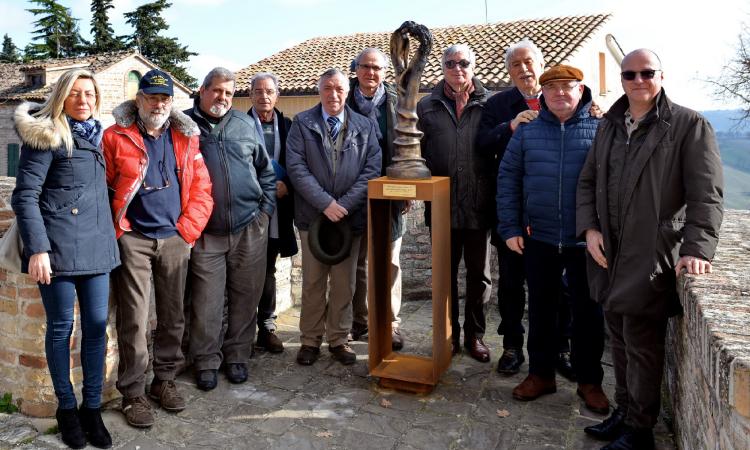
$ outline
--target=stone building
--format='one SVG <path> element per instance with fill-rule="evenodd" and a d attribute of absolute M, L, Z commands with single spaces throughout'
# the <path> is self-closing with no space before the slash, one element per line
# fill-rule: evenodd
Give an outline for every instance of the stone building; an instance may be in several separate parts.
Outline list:
<path fill-rule="evenodd" d="M 24 64 L 0 64 L 0 175 L 14 176 L 20 148 L 20 140 L 15 132 L 12 118 L 15 108 L 24 101 L 43 102 L 57 80 L 67 69 L 83 68 L 93 72 L 102 92 L 101 119 L 105 127 L 115 123 L 111 113 L 114 108 L 125 100 L 133 98 L 137 91 L 138 83 L 142 75 L 157 66 L 133 49 L 84 57 L 42 60 Z M 175 105 L 182 109 L 191 105 L 190 95 L 192 90 L 179 82 L 175 82 Z"/>
<path fill-rule="evenodd" d="M 619 64 L 611 53 L 608 46 L 618 47 L 613 38 L 607 33 L 612 14 L 593 15 L 524 20 L 476 25 L 466 25 L 431 29 L 434 40 L 432 50 L 422 76 L 420 91 L 425 96 L 442 78 L 441 58 L 443 50 L 451 45 L 462 43 L 469 45 L 474 51 L 477 59 L 475 73 L 485 87 L 493 91 L 501 91 L 510 87 L 511 82 L 504 61 L 505 50 L 510 44 L 525 38 L 531 39 L 544 53 L 547 67 L 565 63 L 581 68 L 585 76 L 584 83 L 590 87 L 598 104 L 607 107 L 622 94 L 619 79 Z M 361 50 L 368 47 L 378 48 L 390 55 L 390 39 L 392 31 L 377 33 L 367 33 L 313 38 L 261 60 L 238 71 L 234 107 L 243 111 L 250 109 L 249 89 L 251 76 L 260 71 L 274 72 L 280 79 L 280 97 L 277 107 L 289 117 L 318 103 L 317 82 L 319 77 L 327 68 L 336 67 L 349 74 L 351 62 Z M 386 81 L 394 82 L 394 73 L 391 66 L 386 73 Z"/>

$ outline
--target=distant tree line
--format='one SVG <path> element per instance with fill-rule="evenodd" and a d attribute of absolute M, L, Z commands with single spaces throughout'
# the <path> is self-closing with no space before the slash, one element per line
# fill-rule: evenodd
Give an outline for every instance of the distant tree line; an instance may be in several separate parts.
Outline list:
<path fill-rule="evenodd" d="M 163 36 L 162 32 L 168 30 L 169 26 L 162 16 L 162 12 L 172 5 L 168 0 L 155 0 L 124 14 L 126 21 L 133 29 L 133 34 L 116 36 L 109 20 L 109 10 L 114 8 L 112 0 L 91 0 L 92 18 L 90 22 L 92 41 L 88 41 L 81 36 L 78 24 L 80 20 L 72 16 L 71 9 L 54 0 L 27 0 L 34 6 L 26 10 L 33 14 L 36 19 L 33 23 L 32 40 L 23 50 L 19 49 L 8 35 L 4 34 L 0 62 L 20 63 L 53 58 L 62 58 L 86 56 L 136 47 L 140 53 L 163 69 L 170 72 L 176 78 L 192 88 L 197 87 L 196 79 L 190 76 L 182 64 L 197 53 L 189 51 L 187 47 L 180 44 L 177 38 Z"/>
<path fill-rule="evenodd" d="M 720 97 L 732 100 L 743 104 L 741 122 L 746 122 L 750 120 L 750 26 L 743 24 L 740 34 L 736 55 L 724 68 L 722 75 L 714 79 L 708 80 L 716 89 L 716 94 Z"/>

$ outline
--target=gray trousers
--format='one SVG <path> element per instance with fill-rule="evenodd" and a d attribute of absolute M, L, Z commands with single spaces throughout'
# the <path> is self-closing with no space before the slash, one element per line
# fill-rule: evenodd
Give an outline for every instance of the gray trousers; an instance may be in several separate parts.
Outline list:
<path fill-rule="evenodd" d="M 190 252 L 189 245 L 178 235 L 163 239 L 153 239 L 131 230 L 118 239 L 122 265 L 112 273 L 113 294 L 117 308 L 116 315 L 119 355 L 117 388 L 126 399 L 145 395 L 145 379 L 149 361 L 148 336 L 150 331 L 149 314 L 152 275 L 153 280 L 157 326 L 153 340 L 153 371 L 156 378 L 162 380 L 174 380 L 177 370 L 185 363 L 181 347 L 184 325 L 183 299 Z"/>
<path fill-rule="evenodd" d="M 257 217 L 241 231 L 231 235 L 219 236 L 204 233 L 193 248 L 190 265 L 191 273 L 191 293 L 192 309 L 190 331 L 190 353 L 196 370 L 218 369 L 222 363 L 246 363 L 251 356 L 257 318 L 257 307 L 264 287 L 269 216 L 260 212 Z M 227 307 L 227 329 L 222 337 L 225 303 Z"/>
<path fill-rule="evenodd" d="M 611 338 L 611 349 L 616 382 L 615 399 L 618 407 L 624 408 L 627 413 L 625 422 L 630 426 L 636 428 L 653 428 L 657 421 L 660 410 L 660 400 L 665 352 L 665 338 L 668 319 L 664 317 L 626 315 L 605 311 L 605 317 Z"/>
<path fill-rule="evenodd" d="M 334 347 L 348 343 L 347 336 L 350 330 L 352 322 L 352 298 L 355 286 L 355 278 L 357 258 L 359 251 L 361 236 L 353 236 L 351 252 L 348 258 L 338 264 L 332 266 L 322 263 L 315 258 L 310 250 L 307 231 L 300 231 L 300 235 L 302 251 L 302 266 L 303 274 L 301 310 L 299 324 L 301 335 L 301 344 L 320 348 L 324 333 L 330 347 Z"/>
<path fill-rule="evenodd" d="M 352 300 L 353 308 L 353 322 L 366 325 L 368 324 L 368 307 L 367 303 L 368 243 L 367 232 L 366 229 L 362 236 L 360 243 L 359 255 L 357 262 L 355 292 Z M 392 282 L 391 287 L 391 297 L 392 327 L 398 327 L 402 321 L 399 316 L 402 300 L 402 282 L 400 262 L 400 251 L 403 238 L 400 237 L 396 240 L 391 242 L 391 260 L 389 264 L 389 275 Z"/>

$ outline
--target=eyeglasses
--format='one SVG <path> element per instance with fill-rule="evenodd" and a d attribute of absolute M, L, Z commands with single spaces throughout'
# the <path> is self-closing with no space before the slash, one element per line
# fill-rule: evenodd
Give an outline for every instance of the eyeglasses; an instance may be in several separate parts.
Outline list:
<path fill-rule="evenodd" d="M 156 191 L 169 188 L 171 185 L 169 174 L 166 168 L 166 149 L 164 144 L 162 140 L 163 158 L 159 161 L 158 166 L 159 171 L 162 177 L 163 186 L 148 186 L 144 177 L 142 184 L 142 189 L 147 192 Z"/>
<path fill-rule="evenodd" d="M 624 80 L 631 81 L 635 79 L 636 75 L 640 74 L 642 80 L 649 80 L 653 79 L 656 73 L 662 71 L 660 70 L 647 69 L 649 70 L 635 71 L 625 71 L 621 72 L 621 75 Z"/>
<path fill-rule="evenodd" d="M 265 95 L 269 97 L 273 97 L 276 93 L 277 92 L 273 89 L 256 89 L 251 92 L 253 92 L 253 96 L 259 97 Z"/>
<path fill-rule="evenodd" d="M 562 90 L 565 93 L 569 93 L 579 86 L 579 83 L 575 82 L 577 83 L 553 84 L 549 83 L 542 86 L 542 90 L 546 92 L 553 93 L 558 92 Z"/>
<path fill-rule="evenodd" d="M 378 72 L 382 70 L 384 70 L 384 68 L 376 65 L 364 64 L 357 64 L 357 67 L 366 70 L 373 70 L 374 72 Z"/>
<path fill-rule="evenodd" d="M 452 60 L 448 60 L 444 62 L 444 66 L 448 69 L 454 69 L 457 65 L 464 69 L 468 68 L 471 64 L 469 61 L 462 59 L 463 60 L 456 61 Z"/>
<path fill-rule="evenodd" d="M 85 92 L 71 91 L 67 97 L 76 101 L 80 100 L 83 96 L 84 97 L 88 100 L 92 100 L 96 99 L 96 94 L 91 92 Z"/>
<path fill-rule="evenodd" d="M 143 94 L 143 97 L 148 104 L 152 106 L 162 103 L 168 105 L 172 103 L 172 97 L 162 94 L 155 95 Z"/>

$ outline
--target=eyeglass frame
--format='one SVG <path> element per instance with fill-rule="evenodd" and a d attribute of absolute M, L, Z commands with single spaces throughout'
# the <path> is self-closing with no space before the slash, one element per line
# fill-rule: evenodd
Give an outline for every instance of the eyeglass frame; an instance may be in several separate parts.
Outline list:
<path fill-rule="evenodd" d="M 657 72 L 661 72 L 661 69 L 646 69 L 648 70 L 634 71 L 630 70 L 621 72 L 621 76 L 624 80 L 629 81 L 634 81 L 639 74 L 642 80 L 650 80 L 655 77 Z"/>
<path fill-rule="evenodd" d="M 145 175 L 144 176 L 141 187 L 144 191 L 149 192 L 157 191 L 171 187 L 171 182 L 168 171 L 166 169 L 166 147 L 162 140 L 163 154 L 161 161 L 159 161 L 158 165 L 159 172 L 161 173 L 164 184 L 163 186 L 147 186 Z"/>
<path fill-rule="evenodd" d="M 167 96 L 165 100 L 161 100 L 154 96 L 163 95 L 167 94 L 149 94 L 141 93 L 142 98 L 151 106 L 155 106 L 161 103 L 166 105 L 170 105 L 173 101 L 173 96 Z"/>
<path fill-rule="evenodd" d="M 541 86 L 542 90 L 546 90 L 554 93 L 558 92 L 562 90 L 566 94 L 571 92 L 581 85 L 580 81 L 576 81 L 572 84 L 562 85 L 557 85 L 555 89 L 551 90 L 553 86 L 551 84 L 552 82 L 557 81 L 565 81 L 563 80 L 555 80 Z M 567 80 L 569 81 L 573 81 L 575 80 Z"/>
<path fill-rule="evenodd" d="M 447 69 L 453 69 L 457 67 L 458 66 L 463 69 L 467 69 L 471 66 L 471 62 L 465 59 L 462 59 L 458 61 L 452 60 L 446 60 L 444 63 L 444 67 Z"/>
<path fill-rule="evenodd" d="M 373 70 L 374 72 L 378 72 L 386 69 L 383 67 L 375 65 L 367 64 L 362 64 L 358 63 L 356 64 L 357 68 L 361 68 L 365 70 Z"/>

